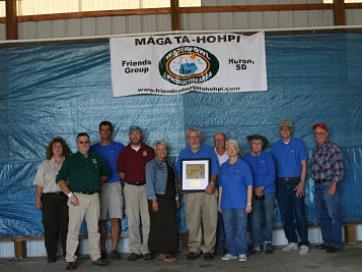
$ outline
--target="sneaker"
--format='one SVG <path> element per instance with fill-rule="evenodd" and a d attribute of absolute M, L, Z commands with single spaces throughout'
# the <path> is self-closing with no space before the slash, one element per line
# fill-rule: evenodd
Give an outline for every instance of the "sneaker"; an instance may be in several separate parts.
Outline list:
<path fill-rule="evenodd" d="M 293 250 L 298 250 L 298 244 L 296 243 L 288 243 L 288 245 L 282 248 L 282 251 L 287 252 L 289 252 Z"/>
<path fill-rule="evenodd" d="M 254 247 L 252 251 L 252 254 L 259 255 L 262 253 L 262 250 L 260 246 L 256 246 L 258 247 Z"/>
<path fill-rule="evenodd" d="M 241 262 L 246 262 L 247 260 L 247 255 L 245 254 L 240 254 L 238 258 L 238 261 Z"/>
<path fill-rule="evenodd" d="M 309 251 L 309 246 L 303 245 L 301 245 L 299 249 L 299 254 L 302 255 L 307 255 Z"/>
<path fill-rule="evenodd" d="M 221 259 L 221 260 L 226 261 L 237 259 L 237 257 L 228 253 L 224 255 Z"/>
<path fill-rule="evenodd" d="M 273 247 L 271 242 L 265 242 L 263 247 L 263 251 L 267 254 L 272 254 L 273 252 Z"/>

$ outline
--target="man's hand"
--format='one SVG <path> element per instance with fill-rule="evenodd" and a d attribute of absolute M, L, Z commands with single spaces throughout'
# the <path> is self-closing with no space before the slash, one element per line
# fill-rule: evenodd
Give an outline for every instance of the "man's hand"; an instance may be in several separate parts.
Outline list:
<path fill-rule="evenodd" d="M 254 189 L 255 196 L 258 198 L 261 198 L 264 194 L 264 187 L 262 186 L 260 187 L 258 187 Z"/>
<path fill-rule="evenodd" d="M 304 189 L 305 183 L 301 181 L 300 181 L 297 186 L 296 186 L 294 191 L 296 192 L 296 197 L 299 198 L 304 196 Z"/>
<path fill-rule="evenodd" d="M 73 194 L 69 199 L 69 201 L 72 205 L 77 206 L 79 206 L 79 201 L 76 195 Z"/>
<path fill-rule="evenodd" d="M 213 181 L 209 182 L 209 183 L 205 190 L 207 194 L 208 193 L 209 194 L 213 194 L 215 189 L 215 182 L 211 182 Z"/>
<path fill-rule="evenodd" d="M 337 183 L 336 182 L 332 182 L 329 187 L 328 190 L 328 194 L 331 195 L 335 195 L 336 193 L 336 187 Z"/>
<path fill-rule="evenodd" d="M 159 211 L 159 205 L 156 199 L 152 201 L 152 211 L 156 213 Z"/>
<path fill-rule="evenodd" d="M 176 208 L 179 209 L 180 207 L 180 202 L 177 198 L 176 203 Z"/>
<path fill-rule="evenodd" d="M 218 211 L 221 215 L 222 213 L 222 211 L 220 203 L 218 206 Z"/>
<path fill-rule="evenodd" d="M 42 208 L 42 204 L 41 199 L 40 197 L 36 197 L 35 207 L 38 209 L 41 209 Z"/>
<path fill-rule="evenodd" d="M 245 212 L 248 214 L 252 212 L 252 206 L 249 206 L 249 205 L 245 208 Z"/>

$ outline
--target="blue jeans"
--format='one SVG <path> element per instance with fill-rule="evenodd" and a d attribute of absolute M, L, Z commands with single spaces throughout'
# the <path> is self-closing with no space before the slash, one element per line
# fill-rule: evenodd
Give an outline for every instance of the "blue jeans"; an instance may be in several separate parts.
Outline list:
<path fill-rule="evenodd" d="M 236 256 L 247 253 L 247 215 L 244 209 L 222 209 L 222 214 L 224 223 L 226 246 L 226 248 L 229 254 Z"/>
<path fill-rule="evenodd" d="M 298 183 L 292 183 L 284 181 L 278 180 L 277 185 L 277 196 L 283 224 L 284 231 L 287 239 L 289 243 L 298 243 L 298 240 L 296 232 L 297 231 L 301 240 L 300 245 L 304 245 L 309 246 L 308 235 L 308 226 L 305 213 L 305 208 L 304 197 L 296 197 L 295 189 Z"/>
<path fill-rule="evenodd" d="M 332 182 L 326 182 L 317 184 L 315 184 L 315 191 L 316 203 L 319 220 L 322 236 L 324 243 L 328 246 L 332 246 L 338 248 L 342 248 L 342 224 L 340 210 L 339 200 L 337 195 L 332 195 L 328 193 L 328 189 L 331 183 Z"/>
<path fill-rule="evenodd" d="M 216 233 L 216 249 L 220 249 L 224 250 L 225 248 L 225 232 L 224 227 L 223 218 L 222 214 L 219 214 L 218 212 L 217 232 Z"/>
<path fill-rule="evenodd" d="M 258 199 L 254 197 L 253 204 L 253 210 L 251 216 L 252 224 L 252 235 L 253 243 L 254 247 L 262 246 L 266 242 L 272 242 L 273 220 L 275 193 L 264 194 L 263 199 Z"/>

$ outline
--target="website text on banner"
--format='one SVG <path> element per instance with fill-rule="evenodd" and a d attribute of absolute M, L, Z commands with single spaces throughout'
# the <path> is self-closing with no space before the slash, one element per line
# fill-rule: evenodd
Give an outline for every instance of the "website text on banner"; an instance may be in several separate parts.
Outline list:
<path fill-rule="evenodd" d="M 113 96 L 125 96 L 141 94 L 174 95 L 194 91 L 213 93 L 226 92 L 236 92 L 267 91 L 267 84 L 265 46 L 265 34 L 262 32 L 247 36 L 232 33 L 154 36 L 147 36 L 116 38 L 110 38 L 110 45 L 111 63 Z"/>

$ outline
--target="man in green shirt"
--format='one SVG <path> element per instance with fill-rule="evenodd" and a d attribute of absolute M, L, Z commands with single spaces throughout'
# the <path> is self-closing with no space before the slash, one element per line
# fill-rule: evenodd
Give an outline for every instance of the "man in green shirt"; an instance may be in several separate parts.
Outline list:
<path fill-rule="evenodd" d="M 98 224 L 100 213 L 99 193 L 101 186 L 101 182 L 105 181 L 108 175 L 108 170 L 102 160 L 95 154 L 89 153 L 90 145 L 90 136 L 86 133 L 79 133 L 77 136 L 77 142 L 78 152 L 72 155 L 65 160 L 57 176 L 56 181 L 60 188 L 69 198 L 68 204 L 69 208 L 69 224 L 67 237 L 66 254 L 67 270 L 73 270 L 77 268 L 75 260 L 75 253 L 79 243 L 78 236 L 82 221 L 85 217 L 88 233 L 89 253 L 93 264 L 102 266 L 108 263 L 101 259 L 99 240 L 100 236 L 98 230 Z"/>

